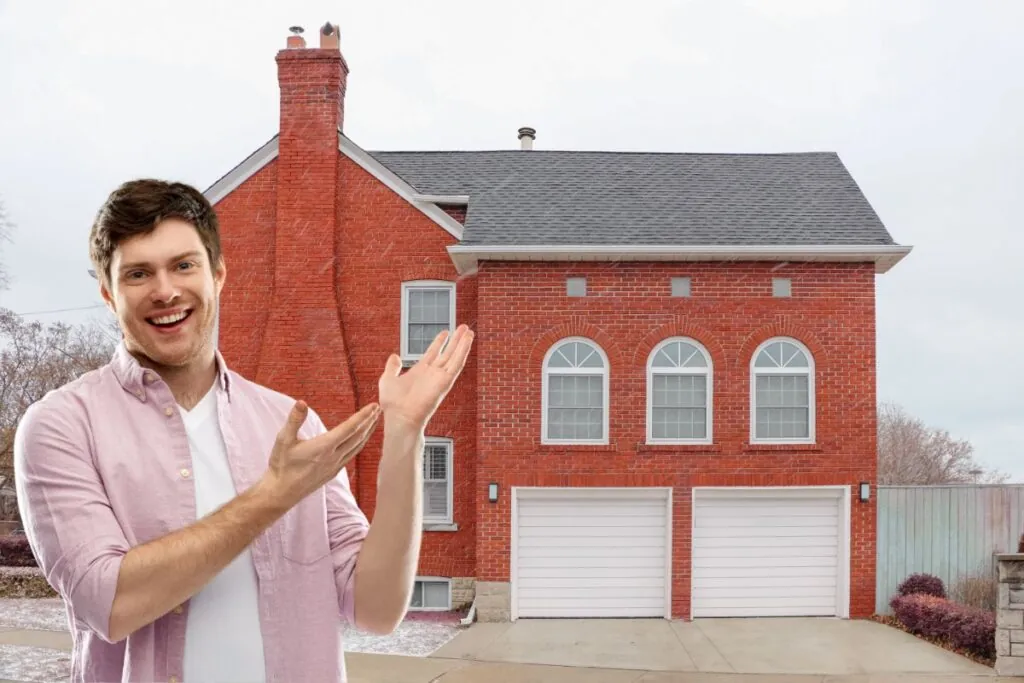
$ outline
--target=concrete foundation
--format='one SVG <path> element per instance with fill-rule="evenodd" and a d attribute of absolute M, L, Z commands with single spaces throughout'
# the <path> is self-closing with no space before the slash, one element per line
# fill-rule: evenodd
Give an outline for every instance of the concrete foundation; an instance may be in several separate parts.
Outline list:
<path fill-rule="evenodd" d="M 477 620 L 481 622 L 505 622 L 510 621 L 510 582 L 487 582 L 477 581 L 476 586 L 476 598 Z"/>

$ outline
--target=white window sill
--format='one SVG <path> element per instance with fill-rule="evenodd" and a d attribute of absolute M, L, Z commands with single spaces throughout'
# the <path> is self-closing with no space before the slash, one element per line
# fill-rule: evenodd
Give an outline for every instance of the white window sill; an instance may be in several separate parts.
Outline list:
<path fill-rule="evenodd" d="M 442 532 L 453 532 L 458 531 L 458 525 L 454 523 L 444 523 L 424 522 L 423 527 L 423 531 Z"/>

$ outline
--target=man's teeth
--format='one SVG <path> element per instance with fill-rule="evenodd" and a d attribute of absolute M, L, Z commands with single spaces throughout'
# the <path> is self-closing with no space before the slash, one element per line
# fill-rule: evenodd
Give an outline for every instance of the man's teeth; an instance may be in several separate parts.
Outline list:
<path fill-rule="evenodd" d="M 162 325 L 175 323 L 183 319 L 189 314 L 186 310 L 177 314 L 161 317 L 151 318 L 152 322 Z"/>

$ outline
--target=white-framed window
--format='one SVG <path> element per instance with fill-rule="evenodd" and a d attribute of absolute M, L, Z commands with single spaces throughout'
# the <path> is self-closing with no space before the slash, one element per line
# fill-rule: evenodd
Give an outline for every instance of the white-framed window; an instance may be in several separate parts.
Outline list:
<path fill-rule="evenodd" d="M 449 611 L 451 607 L 451 582 L 449 578 L 435 577 L 416 577 L 409 608 L 410 611 Z"/>
<path fill-rule="evenodd" d="M 710 355 L 700 343 L 690 338 L 676 337 L 661 342 L 649 355 L 647 366 L 647 443 L 681 444 L 694 443 L 712 443 L 712 409 L 713 367 Z"/>
<path fill-rule="evenodd" d="M 423 524 L 453 524 L 453 442 L 451 438 L 425 437 L 424 442 L 423 467 Z"/>
<path fill-rule="evenodd" d="M 456 299 L 455 283 L 437 280 L 417 280 L 402 282 L 401 339 L 401 356 L 404 361 L 414 361 L 420 358 L 437 335 L 443 330 L 448 330 L 450 334 L 455 331 Z"/>
<path fill-rule="evenodd" d="M 805 346 L 795 339 L 779 337 L 764 341 L 754 352 L 751 362 L 751 441 L 761 443 L 812 443 L 815 439 L 815 374 L 813 357 Z"/>
<path fill-rule="evenodd" d="M 609 387 L 609 363 L 602 349 L 591 340 L 579 337 L 571 337 L 559 341 L 549 349 L 543 360 L 542 381 L 542 443 L 607 444 L 609 415 L 608 403 Z"/>

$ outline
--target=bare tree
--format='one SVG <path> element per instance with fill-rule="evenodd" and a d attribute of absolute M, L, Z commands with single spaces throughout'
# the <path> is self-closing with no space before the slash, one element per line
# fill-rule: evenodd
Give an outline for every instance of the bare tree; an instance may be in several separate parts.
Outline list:
<path fill-rule="evenodd" d="M 947 430 L 929 427 L 921 420 L 910 415 L 899 405 L 892 403 L 882 403 L 878 412 L 878 483 L 884 485 L 918 485 L 992 483 L 1003 483 L 1009 478 L 1006 474 L 983 467 L 975 460 L 973 446 L 967 441 L 953 438 Z"/>
<path fill-rule="evenodd" d="M 11 240 L 14 227 L 8 216 L 2 200 L 0 200 L 0 257 L 3 254 L 2 250 L 4 243 L 12 241 Z M 0 291 L 6 290 L 10 285 L 10 276 L 2 257 L 0 259 Z"/>
<path fill-rule="evenodd" d="M 116 341 L 102 324 L 71 325 L 59 322 L 46 325 L 37 321 L 26 321 L 20 316 L 6 309 L 0 309 L 0 479 L 9 485 L 13 480 L 13 445 L 15 429 L 28 407 L 51 391 L 110 361 Z M 0 519 L 12 519 L 17 517 L 16 507 L 10 496 L 0 496 Z"/>

